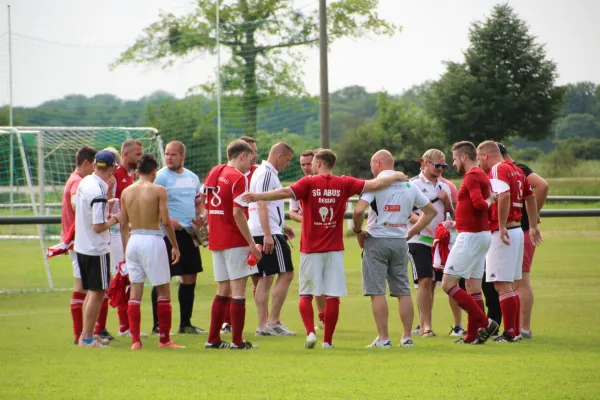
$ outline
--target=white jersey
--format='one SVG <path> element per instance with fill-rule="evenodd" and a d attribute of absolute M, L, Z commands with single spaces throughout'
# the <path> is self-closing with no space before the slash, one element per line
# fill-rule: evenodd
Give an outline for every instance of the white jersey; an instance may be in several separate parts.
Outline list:
<path fill-rule="evenodd" d="M 278 189 L 282 187 L 279 179 L 278 172 L 266 159 L 253 173 L 250 183 L 249 192 L 260 193 Z M 267 206 L 268 212 L 269 226 L 272 235 L 281 234 L 284 226 L 284 200 L 269 201 Z M 264 232 L 260 222 L 258 208 L 258 204 L 255 202 L 249 204 L 249 225 L 250 231 L 253 236 L 264 236 Z"/>
<path fill-rule="evenodd" d="M 110 233 L 108 229 L 100 233 L 93 232 L 93 224 L 104 224 L 108 219 L 109 212 L 108 207 L 108 199 L 107 195 L 108 187 L 107 183 L 94 173 L 82 179 L 78 187 L 76 198 L 75 237 L 74 250 L 78 253 L 95 256 L 109 254 Z"/>
<path fill-rule="evenodd" d="M 441 191 L 446 191 L 449 198 L 451 198 L 451 192 L 449 186 L 441 180 L 438 179 L 433 183 L 426 178 L 422 171 L 418 177 L 410 181 L 413 184 L 432 202 L 438 213 L 429 224 L 427 228 L 423 229 L 420 233 L 415 235 L 408 243 L 418 243 L 432 246 L 433 243 L 435 230 L 438 224 L 444 221 L 445 217 L 445 207 L 442 201 L 437 199 Z M 416 214 L 420 215 L 423 213 L 419 210 L 415 210 Z M 409 224 L 409 229 L 415 224 Z"/>
<path fill-rule="evenodd" d="M 366 230 L 372 237 L 401 238 L 407 238 L 408 222 L 411 215 L 413 207 L 421 208 L 425 206 L 429 203 L 429 199 L 413 184 L 409 182 L 396 182 L 389 187 L 380 191 L 363 193 L 360 198 L 370 204 L 371 209 L 367 221 Z M 393 170 L 387 170 L 381 172 L 377 177 L 393 174 Z"/>

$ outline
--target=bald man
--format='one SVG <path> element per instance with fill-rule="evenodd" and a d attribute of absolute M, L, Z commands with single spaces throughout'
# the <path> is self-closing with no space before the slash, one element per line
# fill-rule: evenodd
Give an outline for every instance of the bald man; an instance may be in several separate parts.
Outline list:
<path fill-rule="evenodd" d="M 403 327 L 403 334 L 400 341 L 400 347 L 413 347 L 411 327 L 414 319 L 414 313 L 407 270 L 408 264 L 408 240 L 427 226 L 438 213 L 430 201 L 414 184 L 406 182 L 396 182 L 387 188 L 376 192 L 366 192 L 362 194 L 354 210 L 354 228 L 360 247 L 364 249 L 362 258 L 363 294 L 371 297 L 372 309 L 377 329 L 378 336 L 367 348 L 392 348 L 388 330 L 388 308 L 386 298 L 386 279 L 389 286 L 390 295 L 399 299 L 399 312 Z M 387 150 L 381 150 L 373 155 L 370 165 L 373 176 L 378 177 L 393 174 L 394 159 Z M 415 224 L 408 230 L 408 223 L 414 206 L 423 211 Z M 365 231 L 361 230 L 367 205 L 371 207 Z"/>
<path fill-rule="evenodd" d="M 258 265 L 258 281 L 255 297 L 258 319 L 257 335 L 275 336 L 280 335 L 296 335 L 283 325 L 279 319 L 281 310 L 291 283 L 293 279 L 293 266 L 290 247 L 287 242 L 288 237 L 294 238 L 294 234 L 291 228 L 284 224 L 284 199 L 273 201 L 258 201 L 249 205 L 249 227 L 256 243 L 263 246 L 263 256 Z M 282 187 L 278 175 L 287 168 L 293 155 L 293 149 L 283 141 L 272 146 L 268 158 L 253 172 L 250 184 L 250 192 L 260 193 L 278 189 Z M 273 285 L 271 311 L 268 312 L 269 297 Z M 277 279 L 273 287 L 274 278 L 277 274 Z"/>

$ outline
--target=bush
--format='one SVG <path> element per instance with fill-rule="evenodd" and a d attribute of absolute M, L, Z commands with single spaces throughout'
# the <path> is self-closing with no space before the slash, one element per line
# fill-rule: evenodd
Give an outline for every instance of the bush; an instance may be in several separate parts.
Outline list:
<path fill-rule="evenodd" d="M 551 177 L 569 176 L 572 172 L 579 162 L 571 147 L 563 146 L 550 153 L 544 158 L 542 167 L 544 176 Z"/>

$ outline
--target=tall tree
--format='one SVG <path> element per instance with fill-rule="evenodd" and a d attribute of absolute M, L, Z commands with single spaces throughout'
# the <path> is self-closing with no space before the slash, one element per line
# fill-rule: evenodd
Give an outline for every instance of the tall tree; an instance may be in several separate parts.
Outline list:
<path fill-rule="evenodd" d="M 598 100 L 596 97 L 596 85 L 592 82 L 584 81 L 566 85 L 566 100 L 564 105 L 563 114 L 594 114 L 596 110 L 596 105 Z"/>
<path fill-rule="evenodd" d="M 227 94 L 241 95 L 245 121 L 245 131 L 252 134 L 256 129 L 258 104 L 267 97 L 282 94 L 301 94 L 304 90 L 298 65 L 303 59 L 294 49 L 301 46 L 318 44 L 318 10 L 293 9 L 293 3 L 288 0 L 234 0 L 220 5 L 220 42 L 232 56 L 220 72 L 223 91 Z M 182 58 L 205 53 L 215 54 L 218 50 L 216 32 L 216 0 L 197 0 L 197 8 L 190 13 L 182 16 L 161 12 L 158 21 L 145 28 L 141 37 L 117 59 L 113 66 L 130 63 L 159 63 L 164 67 L 169 67 Z M 379 17 L 376 11 L 379 0 L 340 0 L 328 5 L 328 29 L 330 42 L 343 37 L 361 37 L 367 30 L 377 35 L 392 36 L 399 30 L 397 26 Z M 205 90 L 214 90 L 214 84 L 201 86 Z"/>
<path fill-rule="evenodd" d="M 483 22 L 472 23 L 469 34 L 471 44 L 465 53 L 465 63 L 447 63 L 447 71 L 438 82 L 433 84 L 433 91 L 427 100 L 428 108 L 438 119 L 450 142 L 469 139 L 478 142 L 485 139 L 501 140 L 510 136 L 538 140 L 542 139 L 550 134 L 553 121 L 558 115 L 563 99 L 564 89 L 553 86 L 557 75 L 555 63 L 547 59 L 544 46 L 537 43 L 524 21 L 520 20 L 512 8 L 506 4 L 495 6 L 490 17 Z"/>

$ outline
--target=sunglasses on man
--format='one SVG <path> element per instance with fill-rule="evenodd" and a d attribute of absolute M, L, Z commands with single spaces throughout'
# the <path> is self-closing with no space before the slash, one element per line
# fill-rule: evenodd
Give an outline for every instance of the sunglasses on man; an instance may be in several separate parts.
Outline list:
<path fill-rule="evenodd" d="M 446 169 L 448 166 L 448 164 L 443 163 L 435 163 L 431 161 L 428 160 L 426 161 L 433 165 L 436 169 Z"/>

